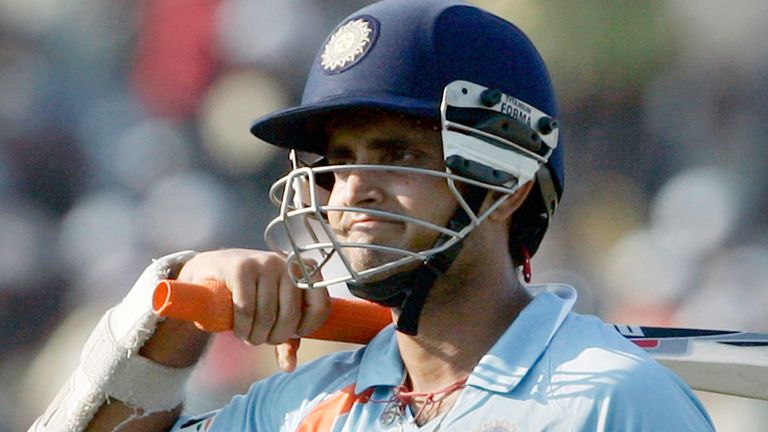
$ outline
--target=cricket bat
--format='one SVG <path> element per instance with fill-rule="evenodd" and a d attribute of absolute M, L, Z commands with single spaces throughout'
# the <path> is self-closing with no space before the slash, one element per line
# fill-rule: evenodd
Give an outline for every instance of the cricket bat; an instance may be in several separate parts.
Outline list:
<path fill-rule="evenodd" d="M 609 324 L 625 337 L 646 351 L 659 362 L 679 375 L 693 389 L 757 399 L 768 400 L 768 334 L 731 331 L 637 326 L 620 324 Z M 233 308 L 230 291 L 220 282 L 210 280 L 201 285 L 184 283 L 171 280 L 163 280 L 156 287 L 153 298 L 153 309 L 158 315 L 194 322 L 197 327 L 211 332 L 232 330 Z M 333 298 L 331 314 L 321 328 L 305 337 L 330 341 L 364 344 L 370 341 L 379 331 L 392 322 L 392 317 L 388 308 L 363 300 Z"/>
<path fill-rule="evenodd" d="M 634 326 L 613 324 L 613 326 L 624 336 L 642 348 L 659 362 L 676 373 L 694 389 L 757 399 L 768 400 L 768 334 L 732 331 Z"/>

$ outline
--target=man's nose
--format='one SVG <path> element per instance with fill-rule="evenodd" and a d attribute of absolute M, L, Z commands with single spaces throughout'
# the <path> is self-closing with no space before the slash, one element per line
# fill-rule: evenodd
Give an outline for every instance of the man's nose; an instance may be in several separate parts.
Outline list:
<path fill-rule="evenodd" d="M 353 206 L 368 205 L 382 201 L 384 196 L 382 185 L 383 178 L 374 171 L 351 170 L 346 175 L 342 184 L 344 188 L 343 193 L 343 202 L 345 206 Z"/>

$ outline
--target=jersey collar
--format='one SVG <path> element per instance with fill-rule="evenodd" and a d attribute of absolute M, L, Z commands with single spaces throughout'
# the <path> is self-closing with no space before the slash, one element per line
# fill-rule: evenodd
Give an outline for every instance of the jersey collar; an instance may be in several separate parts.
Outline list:
<path fill-rule="evenodd" d="M 369 388 L 375 386 L 396 386 L 401 385 L 405 377 L 405 373 L 396 340 L 394 326 L 390 325 L 376 335 L 364 349 L 361 361 L 355 391 L 357 395 Z"/>
<path fill-rule="evenodd" d="M 525 308 L 487 354 L 482 357 L 467 381 L 467 385 L 483 388 L 495 392 L 511 392 L 523 379 L 545 351 L 553 337 L 571 310 L 576 300 L 576 292 L 572 287 L 558 284 L 528 286 L 529 291 L 534 297 L 530 304 Z"/>

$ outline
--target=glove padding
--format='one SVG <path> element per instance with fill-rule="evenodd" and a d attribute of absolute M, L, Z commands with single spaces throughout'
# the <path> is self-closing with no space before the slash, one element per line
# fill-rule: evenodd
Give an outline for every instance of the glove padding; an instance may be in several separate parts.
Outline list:
<path fill-rule="evenodd" d="M 57 431 L 78 432 L 84 430 L 100 407 L 111 398 L 119 400 L 135 410 L 137 416 L 174 409 L 183 402 L 185 385 L 193 368 L 178 369 L 165 366 L 139 356 L 138 351 L 154 332 L 160 319 L 152 310 L 152 295 L 155 287 L 160 280 L 176 277 L 184 264 L 195 255 L 195 251 L 185 251 L 172 254 L 156 260 L 144 271 L 132 288 L 120 303 L 107 311 L 91 334 L 82 351 L 80 365 L 43 415 L 31 427 L 29 431 Z"/>

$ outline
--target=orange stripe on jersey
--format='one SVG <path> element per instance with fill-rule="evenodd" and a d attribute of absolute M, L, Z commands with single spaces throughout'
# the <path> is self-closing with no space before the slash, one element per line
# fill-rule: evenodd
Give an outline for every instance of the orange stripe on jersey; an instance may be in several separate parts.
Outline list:
<path fill-rule="evenodd" d="M 311 410 L 298 427 L 296 432 L 330 432 L 336 419 L 350 412 L 355 403 L 367 403 L 374 389 L 373 387 L 358 395 L 354 394 L 355 385 L 352 384 L 340 390 L 339 390 L 328 397 Z"/>

